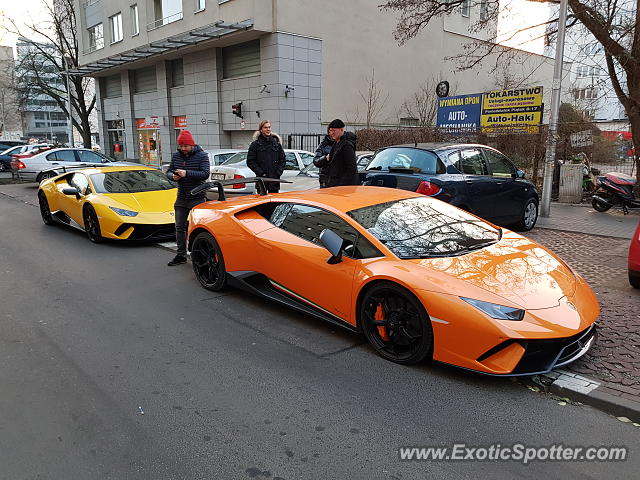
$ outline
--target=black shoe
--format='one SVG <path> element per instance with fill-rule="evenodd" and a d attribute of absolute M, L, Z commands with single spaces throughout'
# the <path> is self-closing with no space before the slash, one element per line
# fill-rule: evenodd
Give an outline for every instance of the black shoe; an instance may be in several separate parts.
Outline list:
<path fill-rule="evenodd" d="M 186 256 L 178 254 L 172 260 L 168 262 L 167 266 L 173 266 L 186 263 L 188 261 L 187 260 Z"/>

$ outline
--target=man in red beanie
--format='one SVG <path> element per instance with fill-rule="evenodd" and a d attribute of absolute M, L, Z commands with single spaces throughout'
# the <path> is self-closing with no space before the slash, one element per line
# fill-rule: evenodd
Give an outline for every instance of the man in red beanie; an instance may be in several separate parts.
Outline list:
<path fill-rule="evenodd" d="M 176 201 L 174 205 L 175 213 L 177 255 L 168 263 L 169 267 L 187 262 L 186 251 L 186 234 L 188 214 L 192 208 L 206 200 L 206 192 L 204 191 L 195 196 L 190 193 L 192 189 L 204 183 L 210 176 L 210 164 L 208 155 L 200 146 L 196 145 L 192 135 L 188 130 L 182 130 L 177 139 L 178 151 L 173 154 L 169 168 L 166 175 L 170 179 L 178 182 L 178 192 Z"/>

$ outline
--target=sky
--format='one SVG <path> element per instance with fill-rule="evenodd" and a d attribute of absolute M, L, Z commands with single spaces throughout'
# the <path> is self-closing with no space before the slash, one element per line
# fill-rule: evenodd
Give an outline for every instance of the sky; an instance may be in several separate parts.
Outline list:
<path fill-rule="evenodd" d="M 21 30 L 24 36 L 28 36 L 31 34 L 30 29 L 23 27 L 27 24 L 46 22 L 49 14 L 45 4 L 51 4 L 51 0 L 0 0 L 0 45 L 16 47 L 17 35 L 7 32 L 7 28 L 13 29 L 8 19 L 13 19 Z M 37 40 L 34 36 L 29 38 Z"/>

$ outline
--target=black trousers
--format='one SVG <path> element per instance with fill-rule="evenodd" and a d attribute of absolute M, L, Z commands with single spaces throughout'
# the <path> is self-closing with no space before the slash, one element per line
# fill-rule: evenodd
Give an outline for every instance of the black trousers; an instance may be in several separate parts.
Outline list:
<path fill-rule="evenodd" d="M 187 248 L 186 249 L 187 222 L 189 211 L 195 206 L 207 200 L 204 198 L 199 198 L 190 200 L 177 199 L 174 205 L 175 215 L 176 234 L 177 252 L 178 255 L 186 256 Z"/>

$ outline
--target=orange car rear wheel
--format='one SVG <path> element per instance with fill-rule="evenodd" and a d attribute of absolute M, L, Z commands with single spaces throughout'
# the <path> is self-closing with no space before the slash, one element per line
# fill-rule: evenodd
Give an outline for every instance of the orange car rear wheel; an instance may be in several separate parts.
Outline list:
<path fill-rule="evenodd" d="M 224 260 L 220 247 L 214 237 L 208 232 L 201 232 L 194 238 L 191 254 L 192 266 L 197 279 L 204 288 L 213 291 L 218 291 L 224 288 L 226 284 L 226 274 Z"/>
<path fill-rule="evenodd" d="M 415 364 L 431 356 L 433 348 L 433 333 L 428 316 L 423 306 L 412 294 L 401 287 L 390 282 L 385 282 L 376 285 L 366 292 L 360 313 L 360 325 L 365 336 L 374 349 L 384 358 L 400 364 Z"/>

